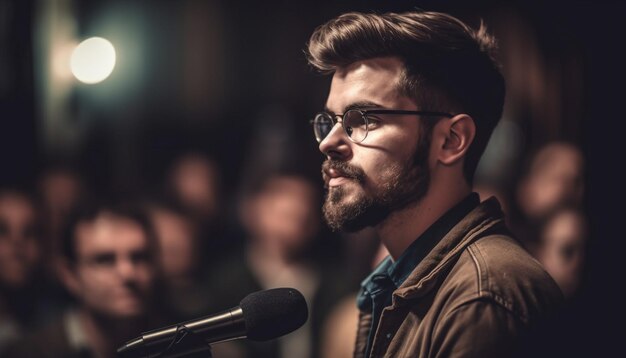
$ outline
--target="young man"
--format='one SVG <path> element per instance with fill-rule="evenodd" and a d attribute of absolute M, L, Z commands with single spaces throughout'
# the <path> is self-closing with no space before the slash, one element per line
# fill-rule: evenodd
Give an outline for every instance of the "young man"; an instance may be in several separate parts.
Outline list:
<path fill-rule="evenodd" d="M 47 288 L 41 278 L 40 271 L 42 260 L 40 218 L 35 201 L 28 192 L 14 188 L 0 186 L 0 356 L 3 348 L 26 332 L 38 326 L 41 322 L 49 302 L 48 298 L 41 294 Z"/>
<path fill-rule="evenodd" d="M 308 45 L 309 62 L 320 71 L 333 74 L 325 111 L 316 115 L 313 124 L 320 150 L 326 157 L 322 170 L 328 193 L 323 209 L 327 223 L 335 230 L 356 231 L 369 226 L 374 227 L 390 254 L 363 283 L 358 299 L 360 314 L 355 356 L 389 357 L 502 357 L 512 354 L 524 333 L 562 300 L 560 291 L 548 274 L 509 234 L 498 202 L 493 198 L 481 203 L 471 190 L 473 174 L 492 131 L 501 115 L 504 96 L 504 81 L 492 56 L 494 41 L 482 27 L 477 32 L 450 15 L 431 12 L 415 12 L 402 14 L 345 14 L 317 28 Z"/>
<path fill-rule="evenodd" d="M 67 311 L 63 317 L 45 329 L 18 343 L 6 352 L 7 356 L 23 357 L 28 356 L 51 357 L 113 357 L 119 345 L 151 327 L 157 327 L 155 322 L 148 322 L 147 314 L 149 297 L 155 276 L 155 267 L 153 263 L 153 250 L 154 240 L 147 220 L 141 212 L 129 207 L 99 206 L 82 211 L 72 219 L 63 237 L 63 254 L 60 272 L 63 283 L 76 300 L 76 307 Z"/>

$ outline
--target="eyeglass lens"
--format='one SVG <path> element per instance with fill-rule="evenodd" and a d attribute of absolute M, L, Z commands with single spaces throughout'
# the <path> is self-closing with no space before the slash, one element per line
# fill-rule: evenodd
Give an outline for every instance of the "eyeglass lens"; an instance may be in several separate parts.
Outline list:
<path fill-rule="evenodd" d="M 367 124 L 365 116 L 363 116 L 361 112 L 357 110 L 349 110 L 344 114 L 342 125 L 346 133 L 351 140 L 358 143 L 364 140 L 367 134 Z M 335 123 L 333 117 L 327 113 L 319 113 L 314 120 L 314 133 L 318 142 L 321 142 L 331 131 Z"/>

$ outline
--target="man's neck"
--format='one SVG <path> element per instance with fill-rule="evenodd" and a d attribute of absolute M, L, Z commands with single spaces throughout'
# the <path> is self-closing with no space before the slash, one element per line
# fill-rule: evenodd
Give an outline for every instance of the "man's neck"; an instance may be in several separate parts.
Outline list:
<path fill-rule="evenodd" d="M 467 184 L 463 185 L 443 185 L 440 181 L 440 185 L 436 186 L 432 184 L 425 196 L 417 202 L 390 214 L 386 219 L 375 228 L 382 242 L 388 250 L 393 260 L 398 259 L 411 244 L 442 216 L 449 210 L 470 194 L 471 190 Z"/>

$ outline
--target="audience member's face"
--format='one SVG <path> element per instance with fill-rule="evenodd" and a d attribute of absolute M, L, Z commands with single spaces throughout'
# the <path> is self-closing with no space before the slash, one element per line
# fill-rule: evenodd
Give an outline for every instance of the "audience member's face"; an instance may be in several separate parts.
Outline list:
<path fill-rule="evenodd" d="M 311 184 L 305 180 L 293 177 L 273 178 L 266 186 L 263 192 L 255 198 L 253 215 L 253 236 L 269 249 L 288 255 L 300 252 L 314 235 L 318 228 L 318 213 L 319 208 L 315 207 L 315 191 Z"/>
<path fill-rule="evenodd" d="M 196 256 L 195 234 L 190 220 L 176 213 L 165 210 L 155 209 L 152 214 L 152 218 L 156 235 L 159 241 L 159 247 L 161 266 L 162 272 L 166 278 L 183 278 L 189 275 L 195 266 Z"/>
<path fill-rule="evenodd" d="M 523 183 L 519 197 L 519 201 L 525 213 L 532 218 L 537 218 L 545 215 L 560 205 L 565 204 L 579 204 L 582 199 L 583 185 L 583 161 L 582 156 L 576 148 L 570 146 L 555 144 L 547 147 L 537 154 L 530 173 Z"/>
<path fill-rule="evenodd" d="M 563 211 L 555 216 L 546 226 L 544 230 L 538 257 L 548 272 L 555 280 L 565 295 L 570 296 L 576 291 L 579 285 L 584 264 L 585 254 L 585 248 L 586 230 L 584 218 L 581 214 L 573 211 Z"/>
<path fill-rule="evenodd" d="M 53 171 L 45 174 L 40 183 L 43 198 L 50 211 L 55 215 L 65 214 L 72 209 L 79 198 L 82 189 L 82 185 L 79 178 L 73 173 L 66 171 Z"/>
<path fill-rule="evenodd" d="M 144 312 L 146 299 L 153 281 L 153 271 L 147 237 L 139 224 L 129 219 L 104 213 L 98 216 L 94 221 L 80 223 L 75 230 L 76 262 L 71 273 L 73 277 L 70 288 L 80 299 L 86 307 L 101 314 L 117 318 L 127 318 L 139 315 Z"/>
<path fill-rule="evenodd" d="M 15 193 L 0 193 L 0 283 L 9 287 L 19 288 L 28 282 L 41 257 L 35 211 L 30 201 L 22 195 Z"/>
<path fill-rule="evenodd" d="M 216 191 L 217 183 L 217 170 L 211 162 L 201 156 L 195 155 L 188 155 L 180 159 L 173 168 L 170 179 L 175 193 L 182 203 L 200 215 L 205 216 L 209 216 L 214 215 L 217 203 Z"/>
<path fill-rule="evenodd" d="M 324 208 L 325 218 L 331 228 L 355 231 L 379 223 L 390 213 L 420 199 L 428 186 L 428 173 L 427 156 L 420 150 L 422 161 L 415 163 L 420 127 L 420 119 L 413 115 L 379 115 L 380 122 L 370 123 L 368 137 L 361 143 L 352 143 L 344 132 L 341 125 L 337 124 L 319 146 L 320 151 L 331 158 L 324 163 L 323 172 L 328 192 Z M 403 63 L 397 58 L 378 58 L 359 62 L 336 72 L 333 77 L 327 103 L 328 110 L 337 114 L 341 114 L 351 107 L 411 110 L 417 110 L 415 103 L 409 98 L 399 93 L 398 85 L 403 69 Z"/>

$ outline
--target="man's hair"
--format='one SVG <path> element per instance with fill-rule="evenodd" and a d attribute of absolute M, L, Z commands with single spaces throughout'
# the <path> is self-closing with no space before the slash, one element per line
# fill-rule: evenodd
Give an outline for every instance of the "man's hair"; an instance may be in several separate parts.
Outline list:
<path fill-rule="evenodd" d="M 136 204 L 118 203 L 85 203 L 73 211 L 66 222 L 62 232 L 61 241 L 61 254 L 72 266 L 77 263 L 77 252 L 76 229 L 80 224 L 92 222 L 104 214 L 109 214 L 119 218 L 130 220 L 140 226 L 146 238 L 150 258 L 153 259 L 156 251 L 156 237 L 145 210 Z"/>
<path fill-rule="evenodd" d="M 451 15 L 434 12 L 417 12 L 377 14 L 368 14 L 352 12 L 340 16 L 318 27 L 312 35 L 308 44 L 308 62 L 323 73 L 332 73 L 355 62 L 380 57 L 398 57 L 403 60 L 405 67 L 399 86 L 400 93 L 412 98 L 422 110 L 469 114 L 474 120 L 476 127 L 476 135 L 466 155 L 463 174 L 470 184 L 479 160 L 502 113 L 505 89 L 504 81 L 494 56 L 496 46 L 494 38 L 487 33 L 484 24 L 476 31 Z M 431 126 L 424 129 L 429 132 L 433 130 Z"/>

